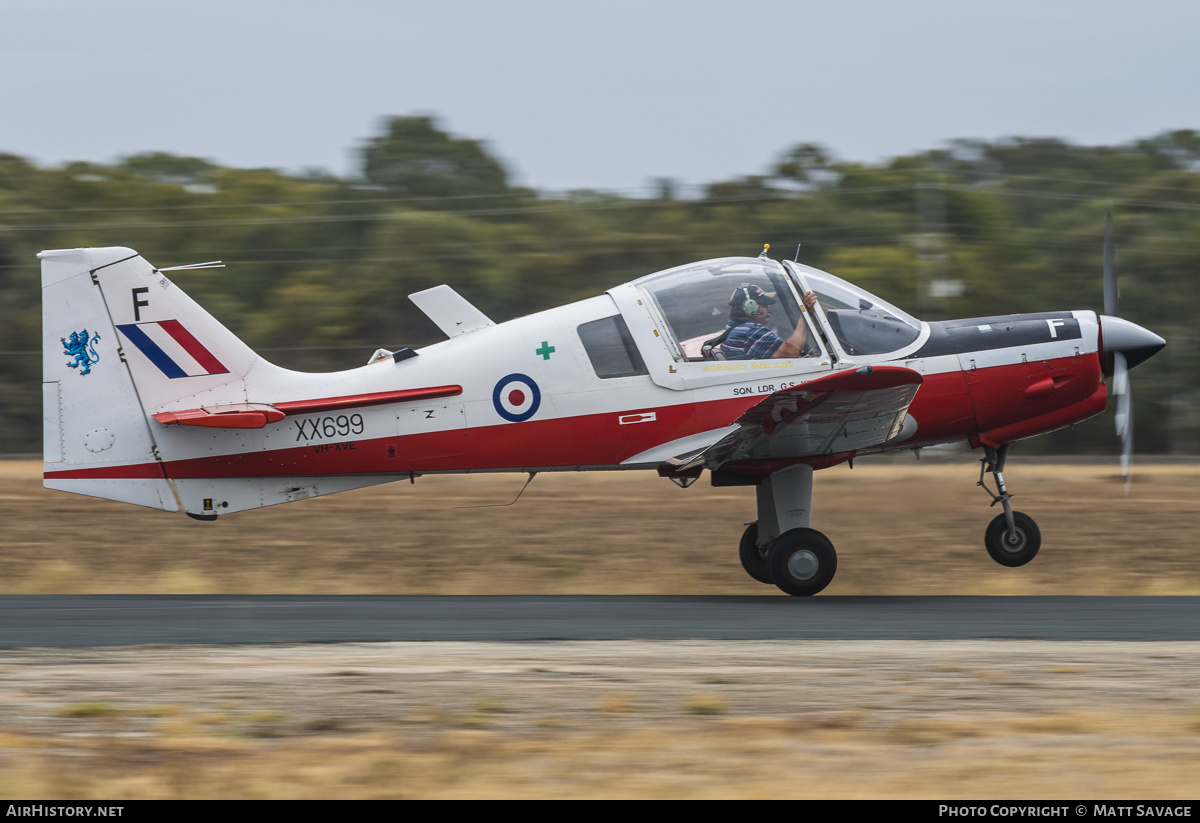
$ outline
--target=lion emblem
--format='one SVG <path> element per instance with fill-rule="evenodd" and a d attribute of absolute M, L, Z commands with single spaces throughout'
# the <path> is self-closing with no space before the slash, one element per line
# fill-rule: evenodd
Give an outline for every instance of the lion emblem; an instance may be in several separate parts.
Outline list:
<path fill-rule="evenodd" d="M 81 332 L 72 332 L 69 341 L 63 338 L 59 338 L 64 348 L 63 354 L 74 358 L 74 360 L 65 364 L 71 369 L 80 368 L 79 375 L 86 375 L 90 373 L 92 364 L 98 363 L 100 358 L 95 349 L 95 343 L 101 339 L 99 333 L 89 336 L 89 331 L 85 329 Z"/>

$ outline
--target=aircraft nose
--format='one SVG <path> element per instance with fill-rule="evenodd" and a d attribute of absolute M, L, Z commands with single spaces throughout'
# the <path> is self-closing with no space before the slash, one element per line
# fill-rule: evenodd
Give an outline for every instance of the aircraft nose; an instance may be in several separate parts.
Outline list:
<path fill-rule="evenodd" d="M 1119 352 L 1125 355 L 1128 368 L 1132 368 L 1150 358 L 1165 346 L 1165 339 L 1141 326 L 1118 317 L 1102 315 L 1099 318 L 1106 362 L 1112 363 L 1112 355 Z"/>

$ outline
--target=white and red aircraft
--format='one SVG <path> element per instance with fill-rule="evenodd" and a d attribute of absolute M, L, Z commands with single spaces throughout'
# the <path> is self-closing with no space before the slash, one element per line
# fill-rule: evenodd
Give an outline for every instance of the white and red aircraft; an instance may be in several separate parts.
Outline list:
<path fill-rule="evenodd" d="M 1105 375 L 1114 375 L 1119 431 L 1129 429 L 1127 370 L 1160 350 L 1164 339 L 1117 316 L 1115 276 L 1106 252 L 1106 315 L 1069 311 L 925 323 L 829 273 L 765 255 L 708 260 L 645 276 L 594 298 L 497 324 L 444 284 L 410 297 L 450 339 L 418 350 L 380 351 L 362 368 L 326 374 L 301 373 L 277 367 L 256 354 L 152 265 L 127 247 L 42 251 L 45 487 L 213 519 L 228 514 L 431 473 L 653 470 L 686 487 L 708 468 L 714 485 L 755 485 L 759 515 L 740 540 L 740 559 L 749 575 L 793 595 L 814 595 L 831 583 L 837 556 L 828 538 L 810 527 L 813 472 L 865 454 L 965 441 L 984 450 L 980 479 L 991 472 L 1004 510 L 986 529 L 987 552 L 1003 566 L 1023 566 L 1039 551 L 1040 534 L 1032 518 L 1012 510 L 1002 473 L 1010 443 L 1088 419 L 1106 409 Z M 733 359 L 719 338 L 752 296 L 765 297 L 774 316 L 749 311 L 795 345 L 762 359 Z M 800 297 L 811 290 L 819 299 L 808 311 Z"/>

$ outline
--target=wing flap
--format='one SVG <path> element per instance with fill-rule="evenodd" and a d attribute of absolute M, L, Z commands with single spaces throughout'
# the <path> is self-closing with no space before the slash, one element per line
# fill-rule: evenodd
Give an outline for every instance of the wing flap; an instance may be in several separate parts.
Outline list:
<path fill-rule="evenodd" d="M 737 428 L 707 448 L 694 451 L 666 460 L 664 468 L 675 474 L 699 468 L 715 469 L 730 461 L 795 459 L 853 452 L 883 443 L 898 433 L 908 408 L 924 380 L 916 371 L 898 367 L 864 367 L 856 371 L 833 374 L 775 392 L 745 411 L 735 422 Z"/>

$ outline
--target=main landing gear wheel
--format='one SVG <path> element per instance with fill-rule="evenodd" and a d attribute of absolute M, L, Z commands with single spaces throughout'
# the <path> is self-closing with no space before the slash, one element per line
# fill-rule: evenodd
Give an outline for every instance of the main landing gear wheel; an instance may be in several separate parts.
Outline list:
<path fill-rule="evenodd" d="M 1017 567 L 1025 565 L 1037 555 L 1040 547 L 1040 531 L 1033 519 L 1021 512 L 1013 511 L 1013 532 L 1010 536 L 1005 513 L 998 515 L 991 521 L 985 533 L 985 543 L 989 556 L 998 563 L 1007 567 Z"/>
<path fill-rule="evenodd" d="M 756 581 L 766 584 L 770 584 L 774 582 L 768 567 L 765 549 L 770 547 L 759 548 L 758 544 L 758 523 L 754 522 L 748 525 L 744 532 L 739 545 L 739 557 L 744 570 Z"/>
<path fill-rule="evenodd" d="M 767 565 L 775 585 L 787 594 L 795 596 L 809 596 L 814 595 L 826 588 L 832 580 L 836 571 L 837 559 L 833 545 L 825 535 L 811 528 L 797 528 L 784 533 L 771 544 L 767 559 Z"/>

